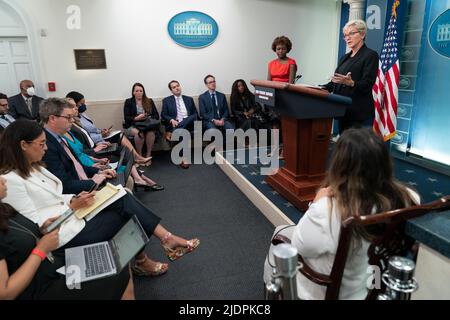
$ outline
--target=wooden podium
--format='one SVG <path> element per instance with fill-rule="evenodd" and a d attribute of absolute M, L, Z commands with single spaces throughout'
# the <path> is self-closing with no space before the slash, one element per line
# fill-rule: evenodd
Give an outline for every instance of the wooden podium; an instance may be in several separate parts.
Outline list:
<path fill-rule="evenodd" d="M 332 127 L 332 118 L 341 117 L 345 114 L 346 106 L 352 102 L 350 98 L 332 94 L 325 90 L 319 88 L 302 85 L 294 85 L 278 82 L 259 80 L 252 80 L 251 84 L 256 88 L 255 95 L 257 101 L 269 107 L 273 107 L 280 112 L 282 121 L 282 134 L 285 163 L 284 167 L 280 168 L 276 174 L 267 177 L 266 182 L 299 209 L 305 211 L 308 207 L 309 202 L 314 199 L 316 191 L 322 182 L 325 175 L 328 150 Z"/>

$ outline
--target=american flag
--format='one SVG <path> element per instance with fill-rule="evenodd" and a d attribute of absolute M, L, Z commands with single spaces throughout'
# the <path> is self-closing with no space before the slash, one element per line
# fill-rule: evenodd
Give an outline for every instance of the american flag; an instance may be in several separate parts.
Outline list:
<path fill-rule="evenodd" d="M 398 54 L 397 15 L 396 9 L 400 5 L 400 1 L 396 0 L 393 5 L 389 24 L 384 41 L 383 48 L 380 57 L 378 72 L 377 78 L 372 91 L 374 99 L 375 109 L 375 118 L 373 126 L 374 131 L 383 137 L 385 142 L 395 136 L 397 120 L 397 112 L 398 92 L 399 76 L 400 72 Z"/>

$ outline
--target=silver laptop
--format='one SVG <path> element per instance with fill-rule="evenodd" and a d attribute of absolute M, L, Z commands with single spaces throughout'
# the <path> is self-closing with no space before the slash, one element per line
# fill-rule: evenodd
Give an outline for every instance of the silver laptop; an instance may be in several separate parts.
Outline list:
<path fill-rule="evenodd" d="M 140 223 L 136 216 L 133 216 L 110 241 L 100 242 L 94 244 L 65 249 L 66 275 L 66 286 L 72 286 L 84 282 L 113 275 L 120 273 L 124 267 L 126 267 L 130 261 L 145 245 L 149 240 Z"/>
<path fill-rule="evenodd" d="M 120 168 L 124 161 L 127 161 L 126 166 L 124 171 L 118 172 L 116 177 L 108 180 L 107 182 L 108 182 L 114 185 L 121 185 L 125 187 L 129 176 L 130 176 L 134 163 L 134 156 L 128 149 L 124 148 L 126 150 L 123 159 L 121 154 L 121 159 L 122 161 L 119 160 L 119 162 L 118 166 L 116 170 Z"/>

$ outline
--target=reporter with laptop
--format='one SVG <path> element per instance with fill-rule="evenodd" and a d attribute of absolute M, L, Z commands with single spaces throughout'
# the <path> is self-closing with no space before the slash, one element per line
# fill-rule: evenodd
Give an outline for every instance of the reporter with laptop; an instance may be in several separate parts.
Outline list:
<path fill-rule="evenodd" d="M 110 143 L 103 138 L 107 137 L 110 133 L 110 129 L 98 129 L 95 125 L 92 119 L 89 118 L 86 114 L 87 107 L 85 103 L 85 98 L 81 93 L 74 91 L 67 93 L 66 98 L 72 98 L 75 102 L 77 106 L 80 119 L 80 123 L 85 131 L 88 133 L 95 144 L 104 143 Z M 121 138 L 118 142 L 124 147 L 128 148 L 134 155 L 137 163 L 141 165 L 149 165 L 151 162 L 151 157 L 145 158 L 139 154 L 125 135 L 121 132 Z"/>
<path fill-rule="evenodd" d="M 88 155 L 82 144 L 72 131 L 74 124 L 72 124 L 72 127 L 64 133 L 63 137 L 82 165 L 89 167 L 93 167 L 101 170 L 109 168 L 109 158 L 98 158 Z M 148 177 L 138 172 L 133 162 L 131 165 L 131 176 L 134 181 L 134 186 L 136 190 L 139 187 L 143 188 L 147 191 L 148 190 L 159 191 L 164 189 L 164 188 Z M 127 162 L 129 157 L 124 160 L 125 153 L 132 155 L 127 148 L 122 148 L 119 159 L 117 168 L 114 168 L 117 173 L 125 171 L 126 167 L 120 165 Z M 73 107 L 73 114 L 75 117 L 78 113 L 78 108 L 72 98 L 66 98 L 67 102 Z"/>
<path fill-rule="evenodd" d="M 134 299 L 133 284 L 128 268 L 124 268 L 118 273 L 110 277 L 84 283 L 80 286 L 82 290 L 69 290 L 64 276 L 55 271 L 64 264 L 64 259 L 56 258 L 52 263 L 47 257 L 48 253 L 56 249 L 59 244 L 58 230 L 43 235 L 43 230 L 56 218 L 47 219 L 40 228 L 35 223 L 19 213 L 9 205 L 1 202 L 7 195 L 6 180 L 0 176 L 0 300 L 23 299 L 29 300 L 34 299 L 94 299 L 98 300 L 103 299 L 113 300 L 120 299 Z"/>
<path fill-rule="evenodd" d="M 0 152 L 3 156 L 0 160 L 0 174 L 6 178 L 10 192 L 4 201 L 12 206 L 20 213 L 40 226 L 48 219 L 61 214 L 70 208 L 74 210 L 88 207 L 92 204 L 94 194 L 84 191 L 75 196 L 71 194 L 62 194 L 63 182 L 42 166 L 42 159 L 47 149 L 46 136 L 42 128 L 37 123 L 30 121 L 16 121 L 5 130 L 0 142 Z M 72 218 L 63 223 L 59 232 L 60 241 L 59 248 L 66 248 L 104 241 L 111 239 L 123 225 L 127 221 L 135 214 L 138 218 L 149 238 L 153 234 L 159 239 L 169 259 L 173 261 L 194 250 L 201 242 L 197 239 L 187 240 L 172 234 L 160 224 L 160 218 L 153 213 L 131 194 L 127 194 L 104 209 L 92 219 L 87 222 L 83 219 Z M 133 269 L 137 275 L 157 276 L 166 272 L 168 268 L 167 264 L 153 261 L 147 257 L 143 250 L 136 257 Z M 71 108 L 64 99 L 50 98 L 43 102 L 41 110 L 41 118 L 51 117 L 48 112 L 51 108 L 56 108 L 51 113 L 60 115 L 59 120 L 68 121 Z M 86 183 L 90 182 L 86 190 L 92 186 L 93 181 L 79 181 Z"/>

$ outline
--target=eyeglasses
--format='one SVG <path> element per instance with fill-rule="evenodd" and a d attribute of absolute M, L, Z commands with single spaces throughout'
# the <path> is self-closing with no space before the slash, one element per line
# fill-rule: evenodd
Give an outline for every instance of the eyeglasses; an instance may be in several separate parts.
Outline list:
<path fill-rule="evenodd" d="M 7 107 L 8 105 L 8 103 L 4 104 L 0 104 L 0 107 Z"/>
<path fill-rule="evenodd" d="M 356 36 L 354 35 L 359 34 L 359 31 L 354 31 L 352 32 L 351 32 L 347 34 L 343 34 L 344 38 Z"/>
<path fill-rule="evenodd" d="M 210 81 L 206 83 L 208 84 L 216 83 L 216 82 L 214 79 L 213 81 Z"/>
<path fill-rule="evenodd" d="M 55 115 L 53 116 L 64 118 L 68 120 L 69 121 L 74 121 L 75 117 L 76 116 L 69 116 L 59 115 Z"/>
<path fill-rule="evenodd" d="M 39 143 L 37 144 L 42 148 L 44 148 L 46 145 L 46 139 L 44 142 L 28 141 L 26 142 L 29 144 Z"/>

